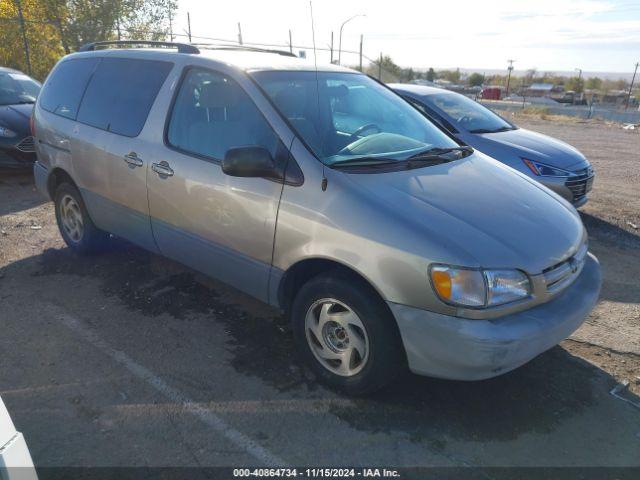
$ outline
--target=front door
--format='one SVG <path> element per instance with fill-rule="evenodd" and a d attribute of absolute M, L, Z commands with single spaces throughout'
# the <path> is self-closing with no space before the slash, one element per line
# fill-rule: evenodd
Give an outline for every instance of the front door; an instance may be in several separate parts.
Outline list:
<path fill-rule="evenodd" d="M 201 68 L 190 68 L 183 77 L 167 123 L 166 144 L 157 154 L 147 175 L 148 195 L 153 234 L 162 253 L 206 274 L 221 280 L 260 299 L 267 300 L 268 281 L 271 264 L 277 211 L 283 184 L 268 179 L 231 177 L 222 172 L 220 162 L 229 148 L 251 145 L 261 146 L 269 150 L 275 158 L 282 146 L 277 136 L 248 95 L 233 79 L 221 73 Z"/>

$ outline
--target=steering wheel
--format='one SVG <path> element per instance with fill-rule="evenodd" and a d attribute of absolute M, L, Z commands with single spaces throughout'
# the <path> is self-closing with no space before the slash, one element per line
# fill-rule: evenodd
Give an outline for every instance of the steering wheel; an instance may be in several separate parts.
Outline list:
<path fill-rule="evenodd" d="M 463 115 L 457 119 L 457 122 L 460 124 L 465 124 L 469 123 L 474 120 L 473 119 L 471 116 L 467 115 Z"/>
<path fill-rule="evenodd" d="M 382 132 L 381 128 L 378 125 L 371 123 L 370 124 L 366 124 L 360 127 L 355 131 L 351 134 L 350 138 L 351 142 L 352 143 L 362 136 L 363 133 L 369 130 L 374 129 L 376 130 L 375 133 L 380 133 Z"/>

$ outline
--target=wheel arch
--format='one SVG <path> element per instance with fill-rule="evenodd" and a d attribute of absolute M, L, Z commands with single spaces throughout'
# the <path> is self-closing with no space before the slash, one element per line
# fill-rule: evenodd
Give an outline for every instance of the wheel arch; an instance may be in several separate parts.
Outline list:
<path fill-rule="evenodd" d="M 76 183 L 68 172 L 64 169 L 60 167 L 55 167 L 49 174 L 47 180 L 47 191 L 51 199 L 55 200 L 55 194 L 56 190 L 60 184 L 65 183 L 69 183 L 75 187 L 78 188 Z"/>
<path fill-rule="evenodd" d="M 277 302 L 281 309 L 288 315 L 292 304 L 297 293 L 303 285 L 311 279 L 319 275 L 330 272 L 334 272 L 338 275 L 351 277 L 360 282 L 368 288 L 386 305 L 385 298 L 379 290 L 365 275 L 351 266 L 336 260 L 323 257 L 311 257 L 299 261 L 289 267 L 282 276 L 279 283 L 277 291 Z"/>

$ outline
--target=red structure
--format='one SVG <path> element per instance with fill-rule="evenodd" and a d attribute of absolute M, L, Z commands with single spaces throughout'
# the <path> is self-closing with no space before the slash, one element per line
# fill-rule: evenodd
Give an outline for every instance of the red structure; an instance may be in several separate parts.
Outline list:
<path fill-rule="evenodd" d="M 481 92 L 481 97 L 482 99 L 493 100 L 500 100 L 501 96 L 501 89 L 497 87 L 485 87 Z"/>

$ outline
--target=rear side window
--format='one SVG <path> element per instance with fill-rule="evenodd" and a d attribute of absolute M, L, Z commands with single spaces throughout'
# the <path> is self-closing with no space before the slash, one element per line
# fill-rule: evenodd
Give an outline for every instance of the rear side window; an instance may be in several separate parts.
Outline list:
<path fill-rule="evenodd" d="M 92 77 L 87 88 L 77 116 L 77 121 L 114 133 L 130 137 L 136 137 L 143 128 L 152 105 L 173 64 L 169 62 L 136 59 L 114 58 L 103 58 Z"/>
<path fill-rule="evenodd" d="M 39 99 L 40 106 L 45 110 L 58 115 L 75 120 L 80 103 L 88 81 L 100 59 L 96 58 L 87 58 L 68 60 L 61 63 L 57 67 L 47 80 Z"/>

